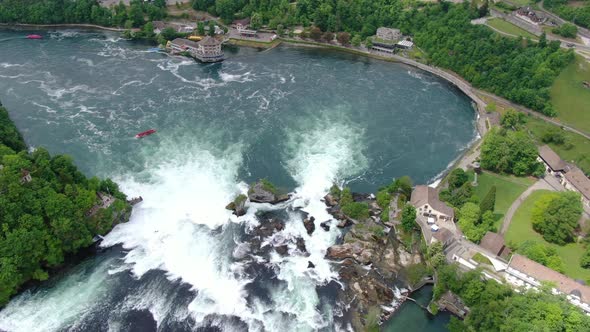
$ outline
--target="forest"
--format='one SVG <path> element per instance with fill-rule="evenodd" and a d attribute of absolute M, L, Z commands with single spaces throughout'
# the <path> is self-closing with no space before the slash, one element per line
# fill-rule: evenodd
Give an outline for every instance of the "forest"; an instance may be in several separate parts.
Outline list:
<path fill-rule="evenodd" d="M 126 221 L 131 209 L 126 201 L 126 197 L 110 179 L 100 180 L 96 177 L 88 178 L 81 173 L 74 164 L 71 157 L 64 155 L 51 156 L 46 149 L 38 148 L 29 153 L 22 137 L 10 119 L 7 110 L 0 106 L 0 297 L 0 308 L 8 301 L 11 295 L 15 294 L 22 285 L 31 280 L 46 280 L 50 272 L 66 263 L 69 257 L 81 249 L 92 245 L 95 234 L 106 234 L 113 226 L 114 222 Z M 92 214 L 91 209 L 100 202 L 97 193 L 109 194 L 114 197 L 114 202 L 107 208 L 96 209 Z"/>
<path fill-rule="evenodd" d="M 110 8 L 101 7 L 97 0 L 1 0 L 0 5 L 0 23 L 9 23 L 48 24 L 64 24 L 83 23 L 130 28 L 144 26 L 146 17 L 149 21 L 162 19 L 166 16 L 165 5 L 165 0 L 156 0 L 152 3 L 139 0 L 132 0 L 128 7 L 121 3 Z"/>
<path fill-rule="evenodd" d="M 544 7 L 555 13 L 562 18 L 569 21 L 586 28 L 590 28 L 590 3 L 586 1 L 582 6 L 568 6 L 568 0 L 545 0 L 543 3 Z"/>

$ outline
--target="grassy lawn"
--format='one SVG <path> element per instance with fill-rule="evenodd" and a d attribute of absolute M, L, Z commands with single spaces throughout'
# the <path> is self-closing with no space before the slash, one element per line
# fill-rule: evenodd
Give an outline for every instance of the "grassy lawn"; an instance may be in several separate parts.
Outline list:
<path fill-rule="evenodd" d="M 585 88 L 582 84 L 583 81 L 590 81 L 590 63 L 586 61 L 580 56 L 576 56 L 576 60 L 563 70 L 554 82 L 551 88 L 551 101 L 555 108 L 558 114 L 558 119 L 567 124 L 590 133 L 590 88 Z"/>
<path fill-rule="evenodd" d="M 568 131 L 563 131 L 567 143 L 568 141 L 572 146 L 568 149 L 567 144 L 563 145 L 549 144 L 552 149 L 563 159 L 566 161 L 575 163 L 579 167 L 586 173 L 590 175 L 590 141 L 582 136 Z M 535 137 L 537 142 L 539 145 L 543 144 L 540 138 L 544 132 L 557 127 L 556 126 L 533 117 L 528 116 L 526 126 L 529 132 Z"/>
<path fill-rule="evenodd" d="M 579 266 L 579 261 L 585 249 L 580 244 L 572 243 L 564 246 L 560 246 L 546 242 L 541 235 L 537 233 L 532 229 L 531 218 L 531 211 L 534 205 L 534 202 L 542 196 L 551 191 L 543 190 L 539 190 L 534 192 L 524 201 L 515 214 L 505 237 L 507 243 L 519 244 L 527 240 L 535 240 L 555 248 L 558 254 L 563 261 L 565 274 L 572 278 L 586 281 L 590 280 L 590 270 L 584 269 Z"/>
<path fill-rule="evenodd" d="M 520 195 L 524 191 L 536 181 L 534 179 L 503 175 L 487 172 L 485 172 L 478 176 L 478 186 L 474 188 L 474 192 L 480 199 L 483 199 L 492 186 L 496 185 L 496 200 L 494 212 L 496 219 L 495 225 L 498 230 L 500 228 L 504 215 L 512 204 Z M 470 178 L 473 179 L 473 172 L 470 172 Z"/>
<path fill-rule="evenodd" d="M 528 37 L 532 39 L 537 39 L 537 37 L 527 31 L 499 18 L 494 18 L 489 20 L 488 20 L 486 24 L 498 30 L 512 35 L 521 36 L 524 38 Z"/>
<path fill-rule="evenodd" d="M 511 0 L 510 2 L 516 5 L 525 6 L 529 5 L 533 1 L 527 0 Z"/>

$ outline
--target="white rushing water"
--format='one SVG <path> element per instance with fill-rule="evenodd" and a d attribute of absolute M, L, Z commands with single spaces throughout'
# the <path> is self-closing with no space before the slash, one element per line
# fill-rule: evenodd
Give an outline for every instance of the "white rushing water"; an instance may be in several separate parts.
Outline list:
<path fill-rule="evenodd" d="M 330 307 L 318 308 L 320 301 L 315 288 L 339 277 L 324 257 L 328 247 L 334 243 L 340 232 L 334 222 L 329 232 L 321 230 L 319 223 L 332 219 L 321 200 L 333 182 L 359 171 L 367 164 L 359 146 L 363 132 L 352 125 L 326 118 L 309 119 L 302 129 L 287 132 L 286 167 L 298 184 L 292 199 L 287 203 L 276 206 L 250 203 L 248 215 L 237 218 L 224 207 L 237 193 L 245 191 L 246 185 L 236 180 L 242 154 L 240 146 L 224 151 L 217 151 L 201 142 L 193 141 L 179 146 L 164 142 L 157 152 L 152 152 L 145 172 L 116 178 L 129 196 L 142 195 L 145 201 L 135 207 L 130 222 L 118 226 L 106 236 L 102 246 L 106 247 L 121 244 L 127 252 L 123 262 L 110 260 L 101 263 L 90 276 L 79 276 L 76 282 L 60 281 L 59 286 L 42 293 L 20 296 L 0 313 L 0 328 L 12 331 L 31 331 L 34 326 L 46 331 L 53 331 L 81 323 L 85 313 L 109 302 L 101 300 L 101 296 L 107 297 L 113 282 L 105 282 L 109 275 L 129 273 L 138 280 L 151 270 L 163 270 L 171 283 L 178 282 L 189 285 L 196 295 L 184 309 L 174 304 L 174 288 L 167 285 L 148 283 L 126 296 L 123 303 L 116 304 L 118 313 L 131 309 L 147 309 L 159 326 L 165 320 L 184 320 L 189 316 L 199 325 L 212 324 L 229 331 L 241 329 L 232 322 L 226 322 L 223 317 L 238 317 L 253 331 L 307 331 L 333 326 L 333 313 Z M 272 252 L 268 261 L 256 258 L 272 269 L 281 282 L 268 285 L 269 302 L 255 298 L 248 304 L 246 286 L 253 281 L 244 273 L 244 263 L 232 261 L 232 252 L 235 248 L 235 240 L 229 230 L 232 224 L 242 224 L 250 228 L 260 223 L 256 216 L 257 211 L 286 209 L 288 214 L 284 229 L 274 235 L 268 245 L 299 237 L 304 239 L 309 256 L 297 255 L 295 245 L 289 245 L 291 254 L 284 257 Z M 297 206 L 316 218 L 316 230 L 310 237 L 306 232 L 300 214 L 293 211 Z M 114 316 L 109 319 L 110 331 L 125 330 Z M 68 314 L 54 315 L 56 307 Z M 30 315 L 39 307 L 44 308 L 38 314 Z M 308 270 L 308 262 L 312 262 L 316 268 Z"/>

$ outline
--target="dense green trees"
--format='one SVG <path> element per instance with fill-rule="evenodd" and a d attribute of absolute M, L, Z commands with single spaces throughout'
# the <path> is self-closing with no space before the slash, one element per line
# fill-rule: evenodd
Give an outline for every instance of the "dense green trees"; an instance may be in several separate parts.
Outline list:
<path fill-rule="evenodd" d="M 0 142 L 4 143 L 4 148 L 9 148 L 15 151 L 21 151 L 26 149 L 26 146 L 22 137 L 15 126 L 11 120 L 7 111 L 4 107 L 0 106 Z M 3 154 L 0 149 L 0 158 Z M 5 150 L 7 155 L 8 150 Z"/>
<path fill-rule="evenodd" d="M 43 280 L 48 277 L 48 270 L 63 263 L 66 255 L 75 253 L 79 249 L 91 245 L 94 234 L 104 234 L 111 229 L 116 216 L 123 218 L 129 207 L 125 201 L 126 197 L 118 189 L 117 185 L 110 180 L 88 179 L 77 170 L 70 157 L 61 155 L 51 156 L 44 148 L 37 148 L 33 153 L 28 153 L 20 135 L 8 118 L 6 111 L 0 108 L 0 283 L 0 307 L 25 282 L 32 279 Z M 109 192 L 117 198 L 109 208 L 98 210 L 92 215 L 87 214 L 98 201 L 97 191 Z"/>
<path fill-rule="evenodd" d="M 557 34 L 567 38 L 575 38 L 577 34 L 578 28 L 577 30 L 577 26 L 574 25 L 569 23 L 566 23 L 561 26 L 553 29 L 552 31 Z"/>
<path fill-rule="evenodd" d="M 533 229 L 541 234 L 546 241 L 562 245 L 574 241 L 574 232 L 577 227 L 582 211 L 582 204 L 578 193 L 571 191 L 564 191 L 566 192 L 551 193 L 540 198 L 535 204 L 531 213 Z"/>
<path fill-rule="evenodd" d="M 537 161 L 538 151 L 534 141 L 525 132 L 499 129 L 492 129 L 485 137 L 481 147 L 481 166 L 486 169 L 499 173 L 507 173 L 519 176 L 530 175 L 542 175 L 544 170 L 542 164 Z"/>
<path fill-rule="evenodd" d="M 485 211 L 482 215 L 482 212 L 477 204 L 470 202 L 468 202 L 463 205 L 459 211 L 459 221 L 458 223 L 464 235 L 471 241 L 478 243 L 489 230 L 494 230 L 494 219 L 492 211 Z"/>
<path fill-rule="evenodd" d="M 520 129 L 525 122 L 526 121 L 526 117 L 524 113 L 515 111 L 514 109 L 509 109 L 502 115 L 501 120 L 501 124 L 503 128 L 516 130 Z"/>
<path fill-rule="evenodd" d="M 127 23 L 134 27 L 140 27 L 145 23 L 144 16 L 151 20 L 160 20 L 166 16 L 166 12 L 161 0 L 153 4 L 139 0 L 131 0 L 129 8 L 121 3 L 110 8 L 100 6 L 97 0 L 4 0 L 0 2 L 0 22 L 6 22 L 10 23 L 14 22 L 36 24 L 86 23 L 96 24 L 106 26 L 125 26 Z"/>
<path fill-rule="evenodd" d="M 486 195 L 482 200 L 480 203 L 480 209 L 482 213 L 486 213 L 484 212 L 489 211 L 493 212 L 495 207 L 496 193 L 496 186 L 492 186 Z"/>
<path fill-rule="evenodd" d="M 455 265 L 444 265 L 437 269 L 438 282 L 435 286 L 435 298 L 440 297 L 445 291 L 449 290 L 460 296 L 471 311 L 463 322 L 453 317 L 448 327 L 451 332 L 480 331 L 510 332 L 553 331 L 573 332 L 582 331 L 590 331 L 590 317 L 584 315 L 582 311 L 572 305 L 563 297 L 552 295 L 549 288 L 542 288 L 538 291 L 531 290 L 520 293 L 514 292 L 509 286 L 498 283 L 492 280 L 483 280 L 479 270 L 460 274 Z"/>
<path fill-rule="evenodd" d="M 545 8 L 549 9 L 554 12 L 561 17 L 578 25 L 588 28 L 590 28 L 590 4 L 587 2 L 580 7 L 576 6 L 576 7 L 567 5 L 568 0 L 545 0 L 543 3 Z"/>

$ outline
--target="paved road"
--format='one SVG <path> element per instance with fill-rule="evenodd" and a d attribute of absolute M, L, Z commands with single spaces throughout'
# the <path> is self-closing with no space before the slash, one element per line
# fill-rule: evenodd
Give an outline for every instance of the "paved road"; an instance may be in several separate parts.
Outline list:
<path fill-rule="evenodd" d="M 533 192 L 537 190 L 542 190 L 561 191 L 565 190 L 554 177 L 550 175 L 546 175 L 546 177 L 537 181 L 520 195 L 513 203 L 508 210 L 504 218 L 502 226 L 499 234 L 503 236 L 508 229 L 513 217 L 515 212 L 520 206 L 525 199 Z"/>

